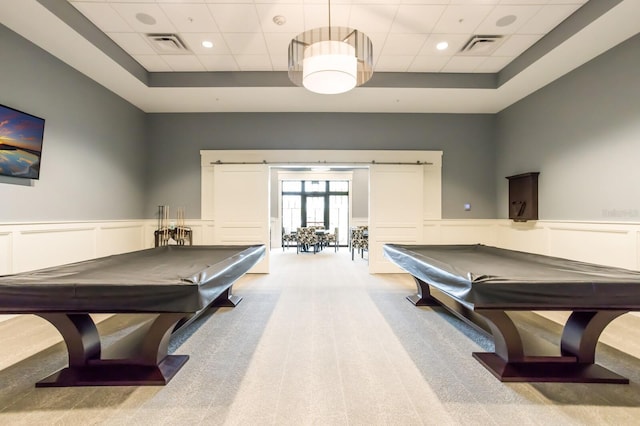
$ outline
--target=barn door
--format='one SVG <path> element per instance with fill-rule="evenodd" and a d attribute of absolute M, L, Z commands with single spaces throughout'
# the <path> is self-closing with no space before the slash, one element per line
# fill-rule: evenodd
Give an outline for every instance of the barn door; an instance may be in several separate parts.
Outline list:
<path fill-rule="evenodd" d="M 383 257 L 383 245 L 386 243 L 415 244 L 421 243 L 423 215 L 423 184 L 424 170 L 422 165 L 371 165 L 370 170 L 369 253 L 369 272 L 374 273 L 397 273 L 402 271 Z"/>
<path fill-rule="evenodd" d="M 269 169 L 267 165 L 259 164 L 252 164 L 248 165 L 214 165 L 213 207 L 215 232 L 214 237 L 214 245 L 236 245 L 265 244 L 267 249 L 265 258 L 251 269 L 250 273 L 269 273 Z"/>

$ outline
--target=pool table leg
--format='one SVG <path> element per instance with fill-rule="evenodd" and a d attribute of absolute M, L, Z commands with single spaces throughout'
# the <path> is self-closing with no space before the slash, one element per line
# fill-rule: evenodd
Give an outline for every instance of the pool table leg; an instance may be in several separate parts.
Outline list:
<path fill-rule="evenodd" d="M 39 313 L 38 315 L 52 324 L 61 334 L 67 347 L 69 358 L 69 366 L 36 383 L 36 387 L 49 387 L 119 385 L 131 386 L 150 385 L 166 385 L 188 359 L 188 355 L 168 355 L 168 344 L 175 324 L 187 314 L 181 313 L 168 313 L 160 314 L 114 344 L 109 348 L 110 354 L 106 357 L 101 348 L 99 333 L 94 322 L 89 314 Z"/>
<path fill-rule="evenodd" d="M 561 354 L 576 355 L 578 362 L 594 364 L 596 347 L 599 337 L 609 323 L 618 317 L 629 311 L 579 311 L 572 313 L 565 324 L 561 339 Z"/>
<path fill-rule="evenodd" d="M 209 305 L 212 307 L 234 307 L 242 301 L 242 297 L 234 295 L 232 292 L 232 286 L 229 287 Z"/>
<path fill-rule="evenodd" d="M 475 310 L 476 313 L 484 317 L 492 332 L 495 345 L 495 353 L 473 353 L 473 356 L 502 382 L 564 382 L 587 383 L 616 383 L 627 384 L 629 380 L 595 363 L 595 350 L 599 335 L 611 321 L 626 312 L 616 311 L 586 312 L 573 312 L 565 326 L 561 341 L 561 355 L 542 355 L 525 353 L 535 347 L 529 340 L 525 341 L 510 317 L 506 312 L 499 310 Z"/>
<path fill-rule="evenodd" d="M 439 305 L 438 301 L 434 299 L 431 295 L 429 285 L 423 281 L 418 278 L 414 276 L 414 280 L 416 284 L 417 288 L 416 294 L 407 296 L 407 300 L 408 300 L 416 306 L 435 306 Z"/>

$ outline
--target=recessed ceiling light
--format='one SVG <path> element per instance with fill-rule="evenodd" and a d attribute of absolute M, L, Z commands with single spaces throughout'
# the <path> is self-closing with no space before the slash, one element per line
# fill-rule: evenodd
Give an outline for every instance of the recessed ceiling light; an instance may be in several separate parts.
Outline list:
<path fill-rule="evenodd" d="M 144 24 L 149 25 L 153 25 L 157 23 L 156 19 L 152 16 L 148 14 L 144 13 L 137 13 L 135 16 L 138 21 Z"/>
<path fill-rule="evenodd" d="M 444 41 L 437 43 L 436 48 L 439 50 L 446 50 L 448 47 L 448 42 Z"/>
<path fill-rule="evenodd" d="M 499 27 L 504 27 L 510 25 L 516 21 L 517 19 L 518 18 L 514 15 L 506 15 L 496 21 L 496 26 Z"/>
<path fill-rule="evenodd" d="M 206 41 L 202 41 L 201 45 L 205 48 L 212 48 L 214 43 L 208 40 L 204 40 Z"/>

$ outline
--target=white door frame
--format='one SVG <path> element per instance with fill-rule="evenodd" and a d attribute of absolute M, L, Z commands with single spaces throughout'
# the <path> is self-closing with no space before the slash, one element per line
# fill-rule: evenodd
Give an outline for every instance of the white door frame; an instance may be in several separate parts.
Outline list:
<path fill-rule="evenodd" d="M 271 166 L 289 166 L 293 165 L 316 166 L 333 166 L 384 164 L 405 164 L 410 165 L 422 164 L 424 169 L 423 202 L 422 220 L 434 220 L 441 219 L 442 167 L 442 151 L 428 151 L 344 150 L 201 150 L 201 219 L 214 221 L 214 236 L 216 231 L 214 207 L 215 203 L 215 196 L 213 175 L 215 164 L 267 164 Z M 418 235 L 418 242 L 422 242 L 422 235 Z M 268 235 L 264 242 L 268 246 Z M 270 218 L 264 219 L 270 224 Z"/>

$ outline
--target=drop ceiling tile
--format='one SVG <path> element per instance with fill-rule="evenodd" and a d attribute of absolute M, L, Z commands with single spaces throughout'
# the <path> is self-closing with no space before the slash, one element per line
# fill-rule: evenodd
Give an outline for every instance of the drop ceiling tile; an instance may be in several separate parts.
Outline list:
<path fill-rule="evenodd" d="M 374 72 L 406 72 L 411 64 L 415 57 L 413 56 L 381 56 L 375 64 L 374 68 Z"/>
<path fill-rule="evenodd" d="M 72 4 L 94 24 L 104 32 L 130 32 L 134 30 L 109 4 L 101 3 L 76 2 Z"/>
<path fill-rule="evenodd" d="M 156 3 L 156 1 L 154 0 L 82 0 L 85 1 L 96 1 L 106 3 Z"/>
<path fill-rule="evenodd" d="M 180 3 L 191 3 L 189 4 L 197 3 L 201 3 L 203 4 L 207 2 L 206 0 L 155 0 L 155 2 L 160 3 L 171 3 L 175 4 Z M 154 0 L 149 1 L 153 3 Z M 117 1 L 123 1 L 121 0 L 114 0 Z"/>
<path fill-rule="evenodd" d="M 386 41 L 388 33 L 367 33 L 367 35 L 372 42 L 373 50 L 374 62 L 379 57 Z"/>
<path fill-rule="evenodd" d="M 395 5 L 352 5 L 349 23 L 349 27 L 357 29 L 364 32 L 365 34 L 379 32 L 387 32 L 389 31 L 398 7 Z"/>
<path fill-rule="evenodd" d="M 305 31 L 315 28 L 328 26 L 328 11 L 325 3 L 324 5 L 307 5 L 305 2 L 304 13 L 304 31 Z M 348 27 L 350 26 L 349 19 L 351 11 L 351 5 L 338 5 L 334 6 L 332 3 L 331 12 L 331 25 Z"/>
<path fill-rule="evenodd" d="M 431 34 L 423 46 L 419 54 L 422 55 L 445 56 L 451 56 L 459 52 L 473 35 L 471 34 Z M 449 45 L 447 49 L 442 51 L 438 50 L 435 46 L 442 41 L 446 41 Z"/>
<path fill-rule="evenodd" d="M 433 32 L 438 33 L 446 33 L 461 34 L 474 33 L 479 24 L 483 21 L 493 8 L 491 5 L 452 5 L 448 6 L 436 25 Z"/>
<path fill-rule="evenodd" d="M 271 60 L 274 72 L 275 71 L 288 71 L 288 56 L 286 55 L 271 55 Z"/>
<path fill-rule="evenodd" d="M 235 57 L 239 67 L 241 71 L 270 71 L 273 69 L 269 55 L 236 55 Z"/>
<path fill-rule="evenodd" d="M 149 43 L 147 41 L 144 36 L 138 33 L 108 33 L 109 37 L 124 50 L 131 55 L 152 55 L 156 53 Z"/>
<path fill-rule="evenodd" d="M 179 72 L 188 72 L 205 71 L 204 66 L 200 62 L 195 55 L 160 55 L 165 62 L 170 66 L 172 70 Z"/>
<path fill-rule="evenodd" d="M 491 56 L 509 56 L 514 57 L 519 55 L 530 47 L 542 37 L 538 35 L 512 35 L 507 38 L 496 50 Z"/>
<path fill-rule="evenodd" d="M 328 1 L 326 0 L 303 0 L 304 5 L 323 5 L 326 11 L 328 5 Z M 352 0 L 331 0 L 331 9 L 333 14 L 334 5 L 350 5 L 352 4 Z"/>
<path fill-rule="evenodd" d="M 122 17 L 136 32 L 147 33 L 174 33 L 176 29 L 160 7 L 156 4 L 128 3 L 112 3 L 112 6 Z M 146 16 L 153 19 L 153 22 L 148 24 L 142 22 Z"/>
<path fill-rule="evenodd" d="M 392 4 L 398 4 L 402 3 L 402 0 L 352 0 L 352 4 L 356 5 L 357 4 L 366 5 L 383 4 L 387 5 Z"/>
<path fill-rule="evenodd" d="M 255 6 L 254 4 L 219 4 L 208 4 L 211 13 L 221 32 L 225 33 L 230 32 L 244 33 L 257 32 L 261 32 L 262 30 Z"/>
<path fill-rule="evenodd" d="M 229 54 L 230 51 L 221 33 L 184 33 L 180 35 L 182 39 L 192 51 L 198 55 L 218 55 Z M 206 48 L 202 46 L 202 42 L 206 40 L 213 43 L 213 48 Z"/>
<path fill-rule="evenodd" d="M 231 55 L 201 55 L 197 57 L 207 71 L 239 71 L 239 68 L 233 56 Z"/>
<path fill-rule="evenodd" d="M 263 35 L 260 33 L 230 33 L 228 34 L 224 34 L 224 38 L 232 54 L 237 55 L 267 55 L 268 53 Z"/>
<path fill-rule="evenodd" d="M 179 32 L 186 33 L 219 32 L 218 28 L 209 10 L 205 4 L 164 4 L 159 5 Z"/>
<path fill-rule="evenodd" d="M 288 55 L 288 50 L 291 40 L 297 36 L 297 34 L 277 33 L 265 33 L 264 36 L 268 51 L 271 56 L 278 55 Z"/>
<path fill-rule="evenodd" d="M 562 4 L 578 4 L 582 5 L 586 3 L 587 3 L 588 0 L 549 0 L 549 4 L 551 5 Z"/>
<path fill-rule="evenodd" d="M 580 5 L 552 5 L 544 7 L 524 25 L 519 29 L 518 33 L 525 34 L 546 34 L 577 10 Z"/>
<path fill-rule="evenodd" d="M 417 56 L 414 60 L 409 67 L 408 72 L 439 72 L 447 63 L 451 57 L 449 56 Z"/>
<path fill-rule="evenodd" d="M 424 34 L 389 34 L 382 49 L 381 54 L 385 56 L 408 55 L 413 56 L 418 55 L 428 36 Z"/>
<path fill-rule="evenodd" d="M 268 33 L 299 33 L 303 32 L 305 27 L 304 22 L 303 4 L 256 4 L 256 8 L 263 32 Z M 286 22 L 280 26 L 274 22 L 274 16 L 281 16 L 285 18 Z"/>
<path fill-rule="evenodd" d="M 147 71 L 152 72 L 167 72 L 172 71 L 171 67 L 158 55 L 154 54 L 155 55 L 133 55 L 133 58 L 144 67 Z"/>
<path fill-rule="evenodd" d="M 499 4 L 516 5 L 545 5 L 550 1 L 548 0 L 501 0 Z"/>
<path fill-rule="evenodd" d="M 481 64 L 475 69 L 475 72 L 486 73 L 495 73 L 500 71 L 514 59 L 514 57 L 489 57 Z"/>
<path fill-rule="evenodd" d="M 486 57 L 475 57 L 453 56 L 448 62 L 442 69 L 441 72 L 466 73 L 471 73 L 486 60 Z"/>
<path fill-rule="evenodd" d="M 497 6 L 476 29 L 476 34 L 493 35 L 499 35 L 514 34 L 536 14 L 541 10 L 542 6 L 520 5 L 505 5 L 503 6 Z"/>
<path fill-rule="evenodd" d="M 402 0 L 400 4 L 410 4 L 429 5 L 449 5 L 451 2 L 451 0 Z"/>
<path fill-rule="evenodd" d="M 228 4 L 253 4 L 253 0 L 205 0 L 205 3 L 210 4 L 217 4 L 221 3 Z"/>
<path fill-rule="evenodd" d="M 399 7 L 391 28 L 391 32 L 398 33 L 431 33 L 446 7 L 442 5 L 403 5 Z"/>
<path fill-rule="evenodd" d="M 497 4 L 501 1 L 499 0 L 451 0 L 449 4 L 456 5 L 493 5 Z"/>
<path fill-rule="evenodd" d="M 259 4 L 264 3 L 278 5 L 286 5 L 297 4 L 301 5 L 307 3 L 307 1 L 301 0 L 254 0 L 254 4 Z"/>

